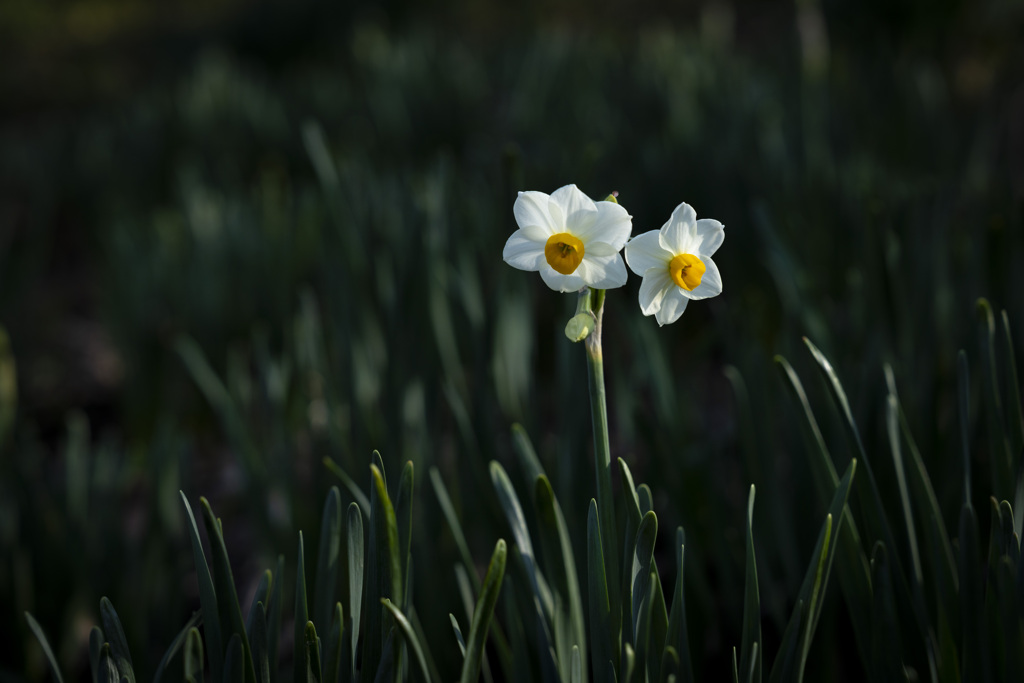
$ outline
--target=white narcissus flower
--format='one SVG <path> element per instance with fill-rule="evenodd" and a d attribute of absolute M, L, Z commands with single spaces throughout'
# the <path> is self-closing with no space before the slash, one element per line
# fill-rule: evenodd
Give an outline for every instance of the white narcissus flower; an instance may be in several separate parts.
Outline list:
<path fill-rule="evenodd" d="M 520 192 L 514 206 L 514 214 L 519 228 L 510 236 L 503 250 L 503 261 L 520 270 L 539 271 L 544 282 L 553 290 L 564 292 L 576 291 L 586 286 L 596 289 L 620 288 L 627 281 L 627 271 L 620 253 L 631 231 L 631 218 L 624 208 L 612 201 L 593 201 L 573 185 L 566 185 L 550 195 L 534 191 Z"/>
<path fill-rule="evenodd" d="M 711 257 L 724 241 L 724 227 L 720 222 L 712 219 L 697 220 L 694 208 L 683 202 L 673 212 L 670 218 L 659 231 L 649 231 L 630 240 L 625 249 L 625 258 L 631 270 L 643 278 L 639 294 L 639 302 L 644 315 L 654 315 L 659 325 L 669 324 L 679 319 L 689 301 L 710 298 L 723 292 L 721 274 Z"/>

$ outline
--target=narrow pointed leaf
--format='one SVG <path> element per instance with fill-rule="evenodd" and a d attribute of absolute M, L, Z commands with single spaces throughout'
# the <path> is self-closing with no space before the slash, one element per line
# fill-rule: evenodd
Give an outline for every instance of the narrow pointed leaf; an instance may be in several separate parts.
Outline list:
<path fill-rule="evenodd" d="M 990 409 L 984 411 L 989 433 L 990 455 L 991 490 L 998 500 L 1013 498 L 1016 469 L 1013 465 L 1013 456 L 1001 394 L 1000 375 L 996 354 L 996 329 L 994 313 L 988 301 L 983 298 L 977 301 L 977 309 L 982 325 L 982 355 L 988 370 L 983 376 L 990 402 Z"/>
<path fill-rule="evenodd" d="M 654 512 L 649 512 L 643 517 L 633 544 L 633 551 L 630 592 L 632 603 L 631 613 L 634 637 L 638 634 L 642 616 L 641 611 L 649 589 L 650 571 L 653 558 L 653 552 L 657 534 L 657 518 Z"/>
<path fill-rule="evenodd" d="M 316 631 L 315 626 L 312 621 L 307 621 L 304 630 L 304 653 L 305 675 L 304 680 L 308 683 L 322 683 L 321 675 L 322 669 L 321 662 L 320 643 Z"/>
<path fill-rule="evenodd" d="M 342 653 L 345 642 L 344 626 L 345 622 L 343 607 L 341 603 L 337 601 L 335 608 L 327 641 L 323 661 L 323 682 L 328 683 L 338 683 L 341 670 Z"/>
<path fill-rule="evenodd" d="M 284 572 L 284 555 L 279 555 L 277 561 L 276 572 L 272 574 L 269 601 L 266 608 L 267 632 L 267 642 L 269 665 L 272 675 L 276 677 L 278 673 L 278 645 L 280 637 L 282 604 L 283 600 Z"/>
<path fill-rule="evenodd" d="M 313 598 L 313 622 L 326 632 L 329 628 L 334 605 L 336 601 L 335 591 L 338 580 L 341 543 L 341 510 L 340 491 L 335 487 L 331 487 L 324 505 L 322 516 Z"/>
<path fill-rule="evenodd" d="M 441 509 L 451 532 L 462 561 L 465 567 L 474 567 L 473 560 L 459 519 L 440 474 L 436 467 L 432 467 L 429 472 L 431 483 Z M 474 591 L 478 591 L 480 586 L 480 579 L 473 570 L 469 577 L 473 584 Z"/>
<path fill-rule="evenodd" d="M 111 648 L 109 643 L 104 643 L 101 648 L 98 662 L 97 673 L 97 683 L 121 683 L 121 678 L 114 658 L 111 653 Z"/>
<path fill-rule="evenodd" d="M 742 639 L 738 669 L 745 676 L 752 671 L 756 681 L 761 681 L 761 669 L 760 662 L 756 657 L 757 646 L 761 641 L 760 610 L 760 601 L 752 527 L 755 495 L 755 487 L 751 485 L 748 502 L 746 545 L 747 557 L 746 561 Z"/>
<path fill-rule="evenodd" d="M 349 601 L 351 653 L 356 654 L 361 622 L 361 610 L 365 559 L 364 550 L 364 536 L 362 514 L 359 506 L 355 503 L 351 503 L 347 511 L 347 528 L 346 537 L 349 585 L 348 590 L 348 601 Z"/>
<path fill-rule="evenodd" d="M 193 614 L 168 648 L 162 658 L 154 674 L 153 683 L 160 683 L 168 665 L 175 655 L 183 646 L 190 631 L 195 627 L 201 624 L 203 620 L 201 611 L 198 611 Z"/>
<path fill-rule="evenodd" d="M 454 614 L 449 614 L 450 621 L 452 625 L 454 633 L 462 655 L 464 660 L 466 654 L 466 644 L 459 625 L 457 619 Z"/>
<path fill-rule="evenodd" d="M 325 457 L 322 462 L 327 469 L 341 480 L 346 489 L 352 497 L 355 503 L 358 504 L 364 514 L 369 515 L 370 511 L 370 505 L 369 500 L 366 495 L 345 471 L 335 461 L 328 457 Z"/>
<path fill-rule="evenodd" d="M 26 611 L 25 616 L 30 628 L 35 636 L 41 647 L 57 683 L 63 683 L 63 680 L 60 669 L 48 640 L 41 627 L 32 615 Z"/>
<path fill-rule="evenodd" d="M 614 678 L 615 667 L 614 663 L 618 658 L 611 645 L 611 636 L 609 632 L 611 608 L 606 575 L 604 568 L 603 548 L 601 537 L 600 524 L 596 501 L 591 499 L 588 514 L 587 556 L 588 568 L 588 609 L 590 623 L 592 666 L 596 683 L 610 683 Z M 611 663 L 610 669 L 605 663 Z"/>
<path fill-rule="evenodd" d="M 556 637 L 559 662 L 565 662 L 562 673 L 563 678 L 569 677 L 572 647 L 577 647 L 585 657 L 586 636 L 582 604 L 572 544 L 564 517 L 547 477 L 541 474 L 536 481 L 534 498 L 537 510 L 538 528 L 541 543 L 549 568 L 545 574 L 559 593 L 568 612 L 563 616 L 567 632 L 564 638 Z"/>
<path fill-rule="evenodd" d="M 253 618 L 251 620 L 252 627 L 249 633 L 249 641 L 253 659 L 256 683 L 271 683 L 271 674 L 267 638 L 267 627 L 266 612 L 262 602 L 258 602 L 252 611 Z"/>
<path fill-rule="evenodd" d="M 393 669 L 397 651 L 393 650 L 388 657 L 384 656 L 385 639 L 391 640 L 390 615 L 386 621 L 380 601 L 384 597 L 400 605 L 402 591 L 397 526 L 393 507 L 387 492 L 382 471 L 375 465 L 371 465 L 370 526 L 369 547 L 363 603 L 369 609 L 361 618 L 366 620 L 363 635 L 361 678 L 364 683 L 375 679 L 387 667 Z"/>
<path fill-rule="evenodd" d="M 838 544 L 832 541 L 839 537 L 843 521 L 842 512 L 846 504 L 858 462 L 855 458 L 850 464 L 838 486 L 821 530 L 798 596 L 797 605 L 790 619 L 769 678 L 772 683 L 802 679 L 805 663 L 823 603 L 823 597 Z"/>
<path fill-rule="evenodd" d="M 299 536 L 297 560 L 294 609 L 294 625 L 293 632 L 295 652 L 293 664 L 293 681 L 306 681 L 307 675 L 307 664 L 304 647 L 305 639 L 305 626 L 309 619 L 304 560 L 304 536 L 301 530 Z"/>
<path fill-rule="evenodd" d="M 688 631 L 686 614 L 684 583 L 685 533 L 682 527 L 677 527 L 675 548 L 676 560 L 676 583 L 673 594 L 668 627 L 666 637 L 667 649 L 672 649 L 677 664 L 674 668 L 677 672 L 676 677 L 679 683 L 694 683 L 691 658 L 688 641 Z"/>
<path fill-rule="evenodd" d="M 98 681 L 98 670 L 100 654 L 102 647 L 106 641 L 102 630 L 97 626 L 93 626 L 90 631 L 89 640 L 90 670 L 92 677 L 92 681 Z"/>
<path fill-rule="evenodd" d="M 408 585 L 411 559 L 411 541 L 413 506 L 414 468 L 412 461 L 407 461 L 402 471 L 399 483 L 398 493 L 395 505 L 395 514 L 398 527 L 398 548 L 400 564 L 400 576 Z M 407 612 L 411 607 L 410 602 L 411 596 L 408 590 L 403 590 L 404 600 L 401 606 Z"/>
<path fill-rule="evenodd" d="M 869 668 L 871 680 L 886 681 L 900 680 L 905 669 L 902 659 L 901 630 L 895 608 L 895 600 L 893 582 L 890 573 L 892 569 L 888 562 L 888 554 L 883 543 L 877 542 L 874 547 L 872 555 L 872 584 L 874 591 L 872 598 L 872 655 Z"/>
<path fill-rule="evenodd" d="M 988 628 L 983 613 L 984 597 L 983 590 L 984 578 L 981 574 L 982 559 L 979 545 L 977 523 L 973 508 L 967 502 L 961 509 L 959 529 L 959 554 L 958 558 L 962 631 L 961 650 L 961 673 L 964 683 L 989 683 L 991 679 L 991 662 L 986 648 Z"/>
<path fill-rule="evenodd" d="M 527 577 L 542 609 L 545 621 L 550 622 L 553 606 L 553 597 L 538 568 L 536 556 L 521 504 L 509 478 L 498 462 L 492 461 L 490 465 L 490 471 L 492 482 L 498 495 L 499 501 L 510 526 L 516 549 L 526 571 Z"/>
<path fill-rule="evenodd" d="M 255 621 L 257 609 L 263 611 L 264 627 L 266 626 L 266 615 L 265 606 L 268 600 L 272 579 L 272 575 L 269 570 L 265 570 L 255 591 L 252 598 L 246 622 L 246 633 L 251 643 L 253 630 L 255 627 Z"/>
<path fill-rule="evenodd" d="M 188 632 L 185 643 L 184 656 L 184 679 L 190 683 L 202 683 L 203 679 L 204 661 L 204 655 L 202 641 L 201 637 L 197 628 L 193 627 Z"/>
<path fill-rule="evenodd" d="M 202 546 L 195 518 L 184 492 L 179 492 L 189 520 L 188 529 L 192 546 L 200 597 L 200 603 L 204 617 L 203 630 L 212 678 L 217 682 L 223 679 L 223 648 L 224 638 L 218 610 L 217 594 Z"/>
<path fill-rule="evenodd" d="M 228 643 L 225 655 L 224 674 L 223 683 L 244 683 L 245 679 L 245 665 L 243 660 L 245 656 L 240 635 L 237 633 L 233 633 Z"/>
<path fill-rule="evenodd" d="M 507 558 L 507 548 L 504 540 L 500 538 L 495 547 L 474 613 L 460 679 L 460 683 L 475 683 L 479 677 L 485 644 L 504 576 Z"/>
<path fill-rule="evenodd" d="M 513 443 L 516 452 L 519 457 L 520 464 L 524 471 L 526 482 L 535 481 L 541 476 L 546 474 L 526 431 L 520 424 L 512 424 Z"/>
<path fill-rule="evenodd" d="M 647 658 L 647 669 L 650 673 L 651 680 L 663 680 L 664 676 L 661 667 L 667 640 L 668 616 L 662 584 L 656 563 L 652 563 L 651 580 L 649 595 L 649 620 Z"/>
<path fill-rule="evenodd" d="M 1006 364 L 1005 374 L 1007 382 L 1008 399 L 1007 404 L 1007 427 L 1010 434 L 1010 440 L 1011 452 L 1018 455 L 1018 467 L 1020 454 L 1024 452 L 1024 410 L 1022 404 L 1019 379 L 1014 355 L 1016 350 L 1013 344 L 1008 314 L 1004 309 L 1001 314 L 1004 348 L 1004 356 Z M 1017 520 L 1015 528 L 1020 532 L 1020 524 Z"/>
<path fill-rule="evenodd" d="M 202 496 L 199 501 L 202 507 L 203 519 L 211 549 L 211 555 L 213 567 L 213 577 L 218 599 L 218 613 L 224 632 L 238 635 L 242 649 L 242 665 L 246 679 L 254 681 L 255 675 L 244 624 L 221 527 L 207 500 Z"/>
<path fill-rule="evenodd" d="M 414 630 L 410 622 L 401 611 L 390 600 L 383 598 L 381 603 L 391 614 L 406 645 L 411 649 L 423 680 L 428 683 L 432 683 L 435 679 L 429 667 L 425 653 L 425 647 Z"/>

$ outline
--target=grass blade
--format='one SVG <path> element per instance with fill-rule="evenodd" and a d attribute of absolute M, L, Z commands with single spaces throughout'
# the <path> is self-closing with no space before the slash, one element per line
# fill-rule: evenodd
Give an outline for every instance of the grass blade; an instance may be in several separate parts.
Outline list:
<path fill-rule="evenodd" d="M 837 488 L 821 531 L 799 594 L 796 606 L 785 631 L 776 661 L 768 678 L 772 683 L 802 679 L 806 659 L 821 610 L 823 594 L 827 586 L 830 572 L 838 545 L 835 540 L 840 534 L 840 528 L 843 524 L 842 512 L 846 504 L 857 467 L 857 460 L 852 460 Z M 857 597 L 862 600 L 870 593 Z"/>
<path fill-rule="evenodd" d="M 603 546 L 601 540 L 600 522 L 597 507 L 596 500 L 591 499 L 588 514 L 587 556 L 588 566 L 588 601 L 590 625 L 592 667 L 595 683 L 613 683 L 618 657 L 617 649 L 612 648 L 612 638 L 609 632 L 611 613 L 611 605 L 608 591 L 607 578 L 604 568 Z"/>
<path fill-rule="evenodd" d="M 633 637 L 633 646 L 635 653 L 636 674 L 642 681 L 646 676 L 647 657 L 649 650 L 649 632 L 651 617 L 651 592 L 653 557 L 653 552 L 657 534 L 657 518 L 654 512 L 648 512 L 642 519 L 633 544 L 633 553 L 630 590 Z"/>
<path fill-rule="evenodd" d="M 405 586 L 410 586 L 409 566 L 411 562 L 411 540 L 413 507 L 414 467 L 412 461 L 407 461 L 400 476 L 398 493 L 395 505 L 395 513 L 398 526 L 398 548 L 400 564 L 400 579 L 406 582 Z M 406 612 L 410 610 L 411 591 L 405 589 L 402 607 Z"/>
<path fill-rule="evenodd" d="M 182 648 L 189 633 L 192 629 L 202 623 L 203 619 L 201 610 L 193 614 L 165 652 L 154 674 L 153 683 L 160 683 L 168 665 L 178 650 Z"/>
<path fill-rule="evenodd" d="M 213 577 L 218 599 L 218 612 L 222 627 L 226 632 L 238 635 L 242 649 L 242 666 L 247 680 L 255 680 L 255 675 L 247 637 L 220 523 L 214 514 L 207 500 L 201 496 L 200 501 L 203 514 L 203 518 L 211 548 L 213 567 Z"/>
<path fill-rule="evenodd" d="M 341 672 L 342 653 L 345 645 L 344 638 L 344 612 L 341 602 L 336 602 L 323 662 L 323 680 L 327 683 L 338 683 Z"/>
<path fill-rule="evenodd" d="M 258 611 L 263 611 L 264 627 L 266 624 L 266 613 L 264 605 L 267 603 L 272 579 L 272 575 L 269 570 L 265 570 L 251 600 L 250 608 L 246 622 L 246 633 L 251 642 L 254 627 L 255 629 L 255 619 Z"/>
<path fill-rule="evenodd" d="M 350 621 L 349 625 L 350 635 L 350 648 L 345 649 L 351 658 L 350 663 L 350 670 L 353 680 L 355 675 L 355 655 L 357 651 L 361 620 L 361 610 L 363 590 L 365 557 L 364 552 L 364 537 L 362 515 L 359 505 L 353 502 L 349 506 L 347 512 L 347 530 L 346 537 L 349 585 L 348 590 Z"/>
<path fill-rule="evenodd" d="M 293 664 L 293 681 L 305 681 L 307 676 L 307 663 L 302 644 L 305 638 L 305 624 L 309 621 L 307 591 L 305 576 L 304 557 L 304 536 L 301 530 L 299 536 L 296 575 L 294 610 L 294 624 L 293 633 L 295 652 Z"/>
<path fill-rule="evenodd" d="M 305 667 L 305 680 L 309 683 L 321 683 L 321 673 L 322 669 L 320 647 L 320 641 L 317 635 L 314 623 L 311 621 L 307 621 L 304 630 L 304 645 L 305 655 L 304 659 Z"/>
<path fill-rule="evenodd" d="M 276 677 L 278 673 L 278 646 L 280 635 L 282 604 L 283 600 L 284 570 L 284 555 L 279 555 L 277 561 L 276 572 L 271 575 L 271 589 L 266 611 L 267 629 L 267 642 L 269 665 L 272 676 Z"/>
<path fill-rule="evenodd" d="M 647 643 L 647 667 L 651 680 L 663 680 L 664 676 L 661 667 L 667 641 L 668 616 L 662 584 L 656 563 L 652 563 L 650 596 L 649 605 L 650 610 Z"/>
<path fill-rule="evenodd" d="M 454 634 L 460 649 L 463 659 L 465 659 L 466 653 L 466 644 L 460 627 L 454 614 L 449 614 L 450 621 L 452 625 Z"/>
<path fill-rule="evenodd" d="M 267 644 L 267 627 L 266 612 L 262 602 L 258 602 L 252 612 L 255 616 L 252 621 L 252 629 L 249 635 L 249 641 L 253 659 L 256 678 L 256 683 L 270 683 L 271 675 L 268 649 Z"/>
<path fill-rule="evenodd" d="M 546 475 L 545 471 L 540 461 L 525 429 L 519 424 L 512 424 L 513 444 L 521 465 L 524 471 L 524 475 L 527 482 L 537 481 L 538 477 Z"/>
<path fill-rule="evenodd" d="M 30 613 L 26 611 L 25 616 L 31 630 L 35 636 L 41 647 L 57 683 L 63 683 L 63 680 L 60 669 L 48 640 L 43 630 L 36 620 Z"/>
<path fill-rule="evenodd" d="M 258 479 L 264 479 L 266 475 L 266 468 L 254 443 L 236 402 L 221 379 L 210 365 L 198 343 L 190 337 L 182 336 L 175 341 L 175 348 L 193 379 L 214 410 L 220 417 L 226 433 L 237 446 L 243 462 L 251 473 Z"/>
<path fill-rule="evenodd" d="M 626 598 L 617 601 L 616 596 L 612 595 L 612 604 L 621 604 L 621 622 L 610 624 L 610 633 L 618 634 L 621 625 L 624 638 L 633 642 L 635 631 L 624 625 L 632 623 L 633 618 L 632 593 L 632 572 L 634 556 L 634 544 L 643 516 L 641 510 L 639 497 L 630 468 L 623 459 L 619 457 L 618 461 L 621 477 L 621 486 L 624 494 L 625 520 L 622 551 L 621 570 L 617 574 L 621 576 L 622 584 L 618 587 L 620 595 Z M 613 640 L 617 640 L 619 636 L 613 635 Z M 613 591 L 616 586 L 609 586 Z"/>
<path fill-rule="evenodd" d="M 959 543 L 960 547 L 958 560 L 962 633 L 961 646 L 961 675 L 964 683 L 988 683 L 992 680 L 991 663 L 986 645 L 988 641 L 988 628 L 983 611 L 984 599 L 983 586 L 985 580 L 980 571 L 982 560 L 979 547 L 978 530 L 974 509 L 967 501 L 961 508 L 959 528 Z"/>
<path fill-rule="evenodd" d="M 761 643 L 760 604 L 755 551 L 752 531 L 755 493 L 755 488 L 752 484 L 749 495 L 748 504 L 746 543 L 746 562 L 742 638 L 740 652 L 739 669 L 745 676 L 749 672 L 752 677 L 743 679 L 761 681 L 761 663 L 757 657 L 758 644 Z"/>
<path fill-rule="evenodd" d="M 1008 429 L 1010 433 L 1010 444 L 1012 453 L 1021 454 L 1024 450 L 1024 410 L 1021 397 L 1019 380 L 1014 353 L 1015 349 L 1012 341 L 1012 337 L 1008 314 L 1005 309 L 1001 313 L 1006 371 L 1008 397 L 1007 408 Z"/>
<path fill-rule="evenodd" d="M 337 487 L 331 487 L 324 505 L 322 516 L 320 539 L 313 597 L 313 621 L 321 627 L 325 632 L 329 629 L 331 616 L 335 602 L 335 591 L 338 580 L 341 537 L 341 510 L 340 493 Z"/>
<path fill-rule="evenodd" d="M 473 560 L 459 519 L 442 478 L 436 467 L 431 467 L 429 474 L 430 480 L 437 499 L 452 535 L 464 566 L 468 568 L 474 567 Z M 469 577 L 473 584 L 474 591 L 478 591 L 480 587 L 480 580 L 475 571 L 469 571 Z"/>
<path fill-rule="evenodd" d="M 563 679 L 569 677 L 572 648 L 578 648 L 582 657 L 586 654 L 586 633 L 578 579 L 572 544 L 563 514 L 547 477 L 542 474 L 536 479 L 534 500 L 537 509 L 538 531 L 545 558 L 552 569 L 544 574 L 549 577 L 567 610 L 558 620 L 564 628 L 555 627 L 557 631 L 565 631 L 564 635 L 556 632 L 556 649 Z"/>
<path fill-rule="evenodd" d="M 380 602 L 391 614 L 405 643 L 412 651 L 424 681 L 431 683 L 438 679 L 431 670 L 425 654 L 426 648 L 419 638 L 410 622 L 398 607 L 385 597 Z"/>
<path fill-rule="evenodd" d="M 245 683 L 245 667 L 244 660 L 245 654 L 243 650 L 242 639 L 238 633 L 233 633 L 228 643 L 225 655 L 224 675 L 223 679 L 224 683 Z"/>
<path fill-rule="evenodd" d="M 895 598 L 891 571 L 885 546 L 880 542 L 876 542 L 872 555 L 872 584 L 874 591 L 872 598 L 872 637 L 871 658 L 867 668 L 872 680 L 883 681 L 905 680 L 902 657 L 901 631 L 895 608 Z"/>
<path fill-rule="evenodd" d="M 380 599 L 387 598 L 394 603 L 401 604 L 402 589 L 397 526 L 393 507 L 387 491 L 382 471 L 375 465 L 371 465 L 370 521 L 369 551 L 363 602 L 369 609 L 362 617 L 367 625 L 363 631 L 363 640 L 361 678 L 365 683 L 372 680 L 386 667 L 393 666 L 395 658 L 394 652 L 385 658 L 384 644 L 391 627 L 384 618 L 384 608 L 380 606 Z"/>
<path fill-rule="evenodd" d="M 490 474 L 502 508 L 510 525 L 516 549 L 521 559 L 535 596 L 538 600 L 545 622 L 550 623 L 553 610 L 553 598 L 551 592 L 538 567 L 535 552 L 522 508 L 517 495 L 505 471 L 495 460 L 490 463 Z"/>
<path fill-rule="evenodd" d="M 982 298 L 977 300 L 977 309 L 982 325 L 982 339 L 981 346 L 983 361 L 989 371 L 983 374 L 985 384 L 991 404 L 991 410 L 985 411 L 990 443 L 990 456 L 991 490 L 998 500 L 1014 498 L 1016 469 L 1013 465 L 1010 437 L 1007 431 L 1007 423 L 1002 400 L 996 351 L 996 327 L 994 313 L 988 301 Z"/>
<path fill-rule="evenodd" d="M 915 593 L 915 599 L 923 601 L 923 573 L 918 543 L 911 506 L 910 496 L 905 472 L 898 424 L 899 420 L 899 408 L 895 397 L 889 395 L 886 406 L 886 419 L 887 431 L 896 474 L 897 483 L 907 536 L 911 560 L 913 584 Z"/>
<path fill-rule="evenodd" d="M 192 547 L 200 597 L 200 603 L 203 614 L 203 629 L 206 645 L 205 649 L 208 654 L 211 676 L 216 682 L 223 679 L 223 632 L 218 611 L 217 592 L 202 547 L 195 518 L 184 492 L 179 492 L 189 520 L 188 529 Z"/>
<path fill-rule="evenodd" d="M 685 533 L 682 527 L 678 527 L 676 533 L 675 551 L 677 572 L 666 636 L 667 650 L 671 649 L 675 662 L 674 667 L 678 683 L 693 683 L 692 663 L 688 641 L 688 632 L 685 601 L 684 581 Z"/>
<path fill-rule="evenodd" d="M 98 668 L 101 649 L 105 642 L 105 638 L 101 629 L 97 626 L 93 626 L 90 631 L 89 638 L 90 671 L 92 675 L 92 681 L 98 681 Z"/>
<path fill-rule="evenodd" d="M 466 542 L 466 536 L 462 529 L 462 525 L 459 520 L 459 516 L 456 511 L 443 480 L 436 467 L 430 467 L 430 484 L 434 490 L 434 494 L 446 522 L 450 529 L 463 564 L 468 567 L 473 567 L 473 556 L 469 551 L 469 546 Z M 476 571 L 471 571 L 468 576 L 473 583 L 473 590 L 477 592 L 480 588 L 480 578 L 476 576 Z"/>
<path fill-rule="evenodd" d="M 322 462 L 327 469 L 341 480 L 346 489 L 352 497 L 354 502 L 358 504 L 365 515 L 370 515 L 370 503 L 368 498 L 359 487 L 344 470 L 331 458 L 325 457 Z"/>
<path fill-rule="evenodd" d="M 202 641 L 198 629 L 193 627 L 188 632 L 185 643 L 184 656 L 184 679 L 189 683 L 202 683 L 203 679 L 204 661 L 204 655 Z"/>
<path fill-rule="evenodd" d="M 110 643 L 103 643 L 100 650 L 97 669 L 97 679 L 98 683 L 121 683 L 121 678 L 114 659 L 111 655 Z"/>
<path fill-rule="evenodd" d="M 102 597 L 100 601 L 100 614 L 104 632 L 110 644 L 111 655 L 116 663 L 120 676 L 128 679 L 129 683 L 135 683 L 135 678 L 132 661 L 128 647 L 124 631 L 116 611 L 108 598 Z"/>
<path fill-rule="evenodd" d="M 466 654 L 460 678 L 460 683 L 475 683 L 479 677 L 487 635 L 504 576 L 507 558 L 507 548 L 504 540 L 500 538 L 495 547 L 474 612 L 468 641 L 466 645 Z"/>

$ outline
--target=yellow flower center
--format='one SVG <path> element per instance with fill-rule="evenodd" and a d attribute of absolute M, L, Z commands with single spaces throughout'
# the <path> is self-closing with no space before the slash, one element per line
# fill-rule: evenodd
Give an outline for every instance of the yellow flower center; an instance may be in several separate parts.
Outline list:
<path fill-rule="evenodd" d="M 578 267 L 584 258 L 584 245 L 580 239 L 568 233 L 560 233 L 550 236 L 544 250 L 547 263 L 557 272 L 564 275 L 572 274 Z"/>
<path fill-rule="evenodd" d="M 701 284 L 702 277 L 706 270 L 706 266 L 697 256 L 690 254 L 678 254 L 669 262 L 669 272 L 672 280 L 681 288 L 691 291 Z"/>

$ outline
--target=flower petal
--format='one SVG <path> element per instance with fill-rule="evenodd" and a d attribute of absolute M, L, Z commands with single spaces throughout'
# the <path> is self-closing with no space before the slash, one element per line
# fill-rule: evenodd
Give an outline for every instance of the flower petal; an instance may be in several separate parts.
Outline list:
<path fill-rule="evenodd" d="M 674 286 L 670 279 L 668 271 L 664 267 L 660 266 L 649 270 L 644 274 L 639 293 L 639 302 L 643 314 L 648 316 L 654 314 L 660 309 L 663 298 L 670 287 Z"/>
<path fill-rule="evenodd" d="M 595 289 L 609 289 L 621 287 L 626 283 L 628 275 L 623 259 L 616 251 L 609 256 L 591 256 L 588 251 L 575 274 L 579 274 L 588 286 Z"/>
<path fill-rule="evenodd" d="M 563 275 L 558 273 L 545 262 L 540 269 L 540 273 L 543 280 L 548 287 L 556 291 L 563 292 L 572 292 L 577 291 L 586 285 L 583 278 L 578 275 L 579 268 L 576 273 L 568 275 Z"/>
<path fill-rule="evenodd" d="M 548 195 L 535 191 L 519 192 L 513 208 L 515 219 L 520 228 L 529 228 L 534 227 L 542 229 L 547 237 L 563 229 L 559 221 L 554 221 L 549 210 L 550 199 Z"/>
<path fill-rule="evenodd" d="M 618 253 L 622 247 L 616 248 L 610 244 L 598 241 L 585 244 L 585 256 L 606 257 L 611 256 Z"/>
<path fill-rule="evenodd" d="M 721 222 L 713 219 L 701 219 L 696 221 L 696 234 L 702 240 L 697 254 L 701 256 L 710 256 L 714 254 L 723 243 L 725 236 L 724 227 Z"/>
<path fill-rule="evenodd" d="M 529 238 L 527 230 L 520 229 L 513 233 L 507 241 L 503 251 L 503 260 L 517 269 L 529 271 L 538 271 L 542 265 L 546 265 L 544 251 L 544 242 L 539 242 Z M 532 226 L 531 230 L 537 230 L 536 226 Z"/>
<path fill-rule="evenodd" d="M 650 231 L 634 237 L 625 246 L 625 258 L 631 270 L 638 275 L 644 275 L 648 270 L 657 267 L 667 270 L 667 265 L 673 255 L 665 250 L 660 243 L 660 235 L 658 231 Z"/>
<path fill-rule="evenodd" d="M 711 258 L 707 257 L 701 257 L 706 269 L 701 278 L 701 284 L 691 291 L 682 291 L 683 295 L 692 300 L 699 300 L 709 298 L 716 296 L 722 292 L 722 282 L 721 275 L 717 266 Z"/>
<path fill-rule="evenodd" d="M 586 244 L 592 241 L 598 241 L 607 243 L 615 247 L 617 252 L 623 248 L 632 230 L 631 216 L 622 206 L 610 201 L 602 201 L 595 204 L 597 212 L 595 219 L 587 225 L 582 223 L 578 226 L 573 226 L 573 232 Z"/>
<path fill-rule="evenodd" d="M 550 197 L 550 203 L 556 205 L 561 209 L 564 229 L 583 239 L 583 235 L 594 222 L 598 215 L 598 210 L 594 202 L 575 185 L 571 184 L 558 189 Z M 550 213 L 555 214 L 556 212 L 549 209 Z"/>
<path fill-rule="evenodd" d="M 660 308 L 656 313 L 656 319 L 660 326 L 673 323 L 680 318 L 684 311 L 689 300 L 683 294 L 683 290 L 677 286 L 674 286 L 669 288 L 662 300 Z"/>
<path fill-rule="evenodd" d="M 696 231 L 696 214 L 693 208 L 685 203 L 680 203 L 673 212 L 670 218 L 660 230 L 660 243 L 663 248 L 675 255 L 687 253 L 696 254 L 699 243 Z"/>

